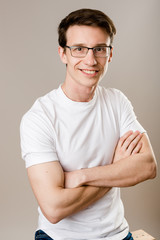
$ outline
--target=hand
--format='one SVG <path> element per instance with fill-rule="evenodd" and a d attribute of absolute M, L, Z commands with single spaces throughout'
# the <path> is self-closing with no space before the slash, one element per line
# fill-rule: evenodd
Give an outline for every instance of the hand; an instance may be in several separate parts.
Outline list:
<path fill-rule="evenodd" d="M 116 147 L 113 159 L 113 162 L 117 162 L 119 160 L 131 156 L 129 155 L 133 155 L 139 153 L 142 147 L 141 138 L 142 138 L 142 134 L 138 131 L 134 132 L 133 131 L 129 131 L 121 137 Z"/>
<path fill-rule="evenodd" d="M 80 170 L 75 170 L 77 171 L 67 172 L 63 173 L 65 174 L 65 188 L 75 188 L 80 186 L 79 180 L 80 176 Z"/>
<path fill-rule="evenodd" d="M 80 173 L 84 170 L 82 169 L 79 170 L 77 170 L 70 172 L 65 172 L 65 188 L 71 189 L 72 188 L 85 187 L 83 186 L 87 187 L 90 185 L 82 183 L 81 181 L 83 181 L 84 177 L 83 179 L 83 174 Z M 111 190 L 112 187 L 95 186 L 97 190 L 96 189 L 96 193 L 94 197 L 98 197 L 98 199 L 102 197 Z M 91 184 L 92 188 L 94 185 L 92 186 Z"/>

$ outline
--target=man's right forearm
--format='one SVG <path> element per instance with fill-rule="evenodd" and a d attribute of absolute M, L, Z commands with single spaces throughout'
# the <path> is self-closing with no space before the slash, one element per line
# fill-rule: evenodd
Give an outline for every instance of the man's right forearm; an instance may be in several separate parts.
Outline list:
<path fill-rule="evenodd" d="M 97 201 L 105 195 L 110 189 L 110 188 L 97 187 L 93 186 L 83 186 L 71 189 L 65 188 L 65 176 L 62 168 L 59 162 L 55 161 L 56 162 L 50 162 L 42 164 L 34 165 L 28 168 L 28 176 L 34 193 L 37 199 L 39 205 L 45 217 L 53 224 L 58 222 L 64 218 L 80 211 Z"/>
<path fill-rule="evenodd" d="M 90 205 L 94 203 L 104 196 L 110 189 L 111 188 L 104 188 L 88 186 L 82 186 L 82 187 L 71 189 L 60 188 L 54 191 L 52 204 L 50 204 L 50 208 L 45 209 L 44 215 L 45 215 L 50 222 L 54 224 L 67 217 L 84 209 Z M 51 202 L 51 197 L 50 200 Z"/>

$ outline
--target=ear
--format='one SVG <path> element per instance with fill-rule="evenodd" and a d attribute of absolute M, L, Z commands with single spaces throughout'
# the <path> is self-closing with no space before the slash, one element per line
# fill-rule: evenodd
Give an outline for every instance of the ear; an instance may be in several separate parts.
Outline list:
<path fill-rule="evenodd" d="M 64 48 L 63 49 L 60 45 L 58 48 L 58 52 L 61 60 L 63 63 L 67 64 L 67 59 L 66 54 Z"/>
<path fill-rule="evenodd" d="M 110 56 L 108 62 L 111 62 L 112 60 L 113 49 L 113 45 L 110 52 Z"/>

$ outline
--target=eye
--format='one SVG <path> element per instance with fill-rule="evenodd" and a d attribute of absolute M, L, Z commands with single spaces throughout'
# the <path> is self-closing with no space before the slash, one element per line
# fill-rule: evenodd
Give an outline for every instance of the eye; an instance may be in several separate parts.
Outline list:
<path fill-rule="evenodd" d="M 81 52 L 85 49 L 82 47 L 75 47 L 74 50 L 76 52 Z"/>
<path fill-rule="evenodd" d="M 105 52 L 106 50 L 106 48 L 104 47 L 97 47 L 95 48 L 96 52 Z"/>

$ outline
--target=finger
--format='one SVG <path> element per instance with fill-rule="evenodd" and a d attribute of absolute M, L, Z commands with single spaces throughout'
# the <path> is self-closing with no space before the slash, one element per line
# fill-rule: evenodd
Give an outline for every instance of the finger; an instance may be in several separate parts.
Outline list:
<path fill-rule="evenodd" d="M 134 133 L 133 132 L 131 129 L 130 131 L 126 132 L 120 139 L 118 143 L 119 146 L 121 147 L 129 136 Z"/>
<path fill-rule="evenodd" d="M 133 155 L 139 153 L 142 147 L 142 142 L 139 142 L 135 148 L 133 149 L 132 154 Z"/>
<path fill-rule="evenodd" d="M 141 132 L 137 131 L 132 134 L 124 141 L 123 146 L 123 147 L 125 150 L 129 148 L 127 147 L 129 147 L 131 143 L 133 142 L 133 144 L 131 145 L 135 145 L 134 144 L 133 140 L 134 141 L 136 137 L 140 135 L 140 133 Z"/>
<path fill-rule="evenodd" d="M 128 147 L 127 151 L 130 155 L 133 151 L 137 146 L 142 137 L 142 134 L 139 133 L 130 143 L 130 145 Z"/>

